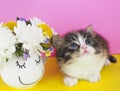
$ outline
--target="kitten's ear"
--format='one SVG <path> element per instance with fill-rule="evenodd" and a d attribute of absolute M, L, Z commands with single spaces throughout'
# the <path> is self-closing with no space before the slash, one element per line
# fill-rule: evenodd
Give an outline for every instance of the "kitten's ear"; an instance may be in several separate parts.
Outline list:
<path fill-rule="evenodd" d="M 96 36 L 96 34 L 93 29 L 93 26 L 92 25 L 88 25 L 86 31 L 87 29 L 87 33 L 88 32 L 94 36 Z"/>
<path fill-rule="evenodd" d="M 88 25 L 87 28 L 87 32 L 93 32 L 93 26 L 92 25 Z"/>
<path fill-rule="evenodd" d="M 55 48 L 58 48 L 62 45 L 63 41 L 63 37 L 62 39 L 59 35 L 55 35 L 53 36 L 51 41 L 53 45 Z"/>

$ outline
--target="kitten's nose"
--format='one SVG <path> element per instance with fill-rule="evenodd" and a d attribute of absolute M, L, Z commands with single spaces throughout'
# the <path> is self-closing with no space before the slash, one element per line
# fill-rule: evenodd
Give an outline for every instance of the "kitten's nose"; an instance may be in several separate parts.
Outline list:
<path fill-rule="evenodd" d="M 80 47 L 83 49 L 87 49 L 87 46 L 85 44 Z"/>

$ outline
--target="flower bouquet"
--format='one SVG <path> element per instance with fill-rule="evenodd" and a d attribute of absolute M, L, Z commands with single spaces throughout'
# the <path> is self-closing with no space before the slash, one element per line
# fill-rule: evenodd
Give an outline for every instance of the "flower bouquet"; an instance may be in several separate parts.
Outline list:
<path fill-rule="evenodd" d="M 56 34 L 51 27 L 44 22 L 37 18 L 33 18 L 29 20 L 27 20 L 23 18 L 17 18 L 17 21 L 10 21 L 6 23 L 0 23 L 0 64 L 1 72 L 0 72 L 2 80 L 8 85 L 15 88 L 21 88 L 21 89 L 33 87 L 42 77 L 44 73 L 44 67 L 43 60 L 46 58 L 44 57 L 50 56 L 52 51 L 53 51 L 53 48 L 50 42 L 51 37 Z"/>

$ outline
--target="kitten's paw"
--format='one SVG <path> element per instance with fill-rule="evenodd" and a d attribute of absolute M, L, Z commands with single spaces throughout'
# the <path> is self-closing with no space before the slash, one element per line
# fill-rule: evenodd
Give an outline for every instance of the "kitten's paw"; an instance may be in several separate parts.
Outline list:
<path fill-rule="evenodd" d="M 91 76 L 88 78 L 89 81 L 93 83 L 99 81 L 100 79 L 100 74 L 96 74 Z"/>
<path fill-rule="evenodd" d="M 68 86 L 73 86 L 77 84 L 78 80 L 78 79 L 70 77 L 65 77 L 64 80 L 65 85 Z"/>
<path fill-rule="evenodd" d="M 109 66 L 110 65 L 110 61 L 108 60 L 106 60 L 105 65 L 105 66 Z"/>

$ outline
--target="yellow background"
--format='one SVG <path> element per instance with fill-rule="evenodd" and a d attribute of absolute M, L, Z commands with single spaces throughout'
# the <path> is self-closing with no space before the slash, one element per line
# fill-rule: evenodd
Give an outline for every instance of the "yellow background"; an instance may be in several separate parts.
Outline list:
<path fill-rule="evenodd" d="M 34 87 L 26 90 L 24 91 L 120 91 L 120 60 L 119 62 L 120 58 L 120 54 L 119 56 L 118 54 L 114 56 L 117 58 L 118 62 L 116 63 L 111 63 L 110 66 L 106 66 L 102 69 L 101 74 L 101 80 L 95 83 L 91 83 L 86 81 L 79 81 L 77 85 L 72 87 L 68 87 L 64 85 L 63 80 L 63 76 L 61 72 L 59 70 L 58 66 L 56 62 L 56 58 L 52 57 L 54 58 L 49 58 L 46 63 L 45 66 L 45 72 L 44 76 L 40 82 Z M 4 83 L 0 78 L 0 91 L 20 91 L 20 90 L 9 87 L 8 86 L 4 84 Z"/>

